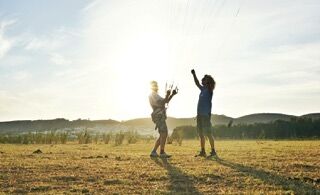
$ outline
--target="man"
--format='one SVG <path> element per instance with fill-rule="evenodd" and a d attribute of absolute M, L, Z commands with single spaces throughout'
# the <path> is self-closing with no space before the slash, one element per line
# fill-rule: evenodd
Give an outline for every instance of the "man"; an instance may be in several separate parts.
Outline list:
<path fill-rule="evenodd" d="M 192 68 L 191 72 L 193 76 L 196 86 L 200 89 L 200 93 L 197 108 L 197 128 L 198 134 L 200 138 L 200 143 L 201 149 L 200 153 L 195 156 L 201 156 L 206 157 L 205 146 L 205 136 L 208 137 L 211 147 L 211 151 L 209 156 L 207 157 L 214 157 L 216 156 L 216 152 L 214 146 L 214 142 L 213 131 L 211 121 L 211 117 L 212 101 L 213 91 L 215 87 L 215 82 L 211 75 L 205 75 L 202 79 L 200 84 L 195 72 Z"/>
<path fill-rule="evenodd" d="M 156 81 L 153 81 L 149 84 L 151 84 L 151 88 L 152 92 L 149 96 L 149 101 L 151 106 L 153 110 L 152 115 L 151 113 L 152 120 L 156 125 L 155 129 L 158 129 L 158 131 L 160 135 L 158 139 L 156 141 L 153 149 L 150 155 L 152 157 L 158 157 L 157 150 L 160 145 L 160 157 L 163 158 L 169 158 L 172 156 L 165 153 L 165 144 L 167 139 L 168 133 L 168 131 L 166 121 L 166 107 L 165 105 L 169 103 L 173 96 L 177 94 L 177 89 L 172 91 L 171 95 L 171 90 L 167 90 L 165 98 L 162 98 L 158 93 L 158 85 Z"/>

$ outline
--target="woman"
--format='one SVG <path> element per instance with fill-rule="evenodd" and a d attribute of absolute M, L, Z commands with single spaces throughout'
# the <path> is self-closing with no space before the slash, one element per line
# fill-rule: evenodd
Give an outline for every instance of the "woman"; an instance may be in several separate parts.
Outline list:
<path fill-rule="evenodd" d="M 211 147 L 211 151 L 209 156 L 207 157 L 214 157 L 217 155 L 214 146 L 214 142 L 213 131 L 211 121 L 211 117 L 212 101 L 213 91 L 215 87 L 215 82 L 211 75 L 205 75 L 202 79 L 200 84 L 198 79 L 194 70 L 192 68 L 191 72 L 193 76 L 196 86 L 200 89 L 200 93 L 197 108 L 197 128 L 198 134 L 200 138 L 201 151 L 200 152 L 197 156 L 201 156 L 206 157 L 205 146 L 205 136 L 208 137 Z"/>

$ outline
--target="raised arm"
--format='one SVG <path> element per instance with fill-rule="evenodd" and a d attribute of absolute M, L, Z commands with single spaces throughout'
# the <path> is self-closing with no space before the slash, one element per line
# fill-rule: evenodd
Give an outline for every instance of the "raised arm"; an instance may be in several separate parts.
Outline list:
<path fill-rule="evenodd" d="M 173 96 L 177 94 L 178 92 L 178 88 L 177 88 L 173 90 L 171 95 L 169 95 L 167 99 L 167 103 L 169 103 Z"/>
<path fill-rule="evenodd" d="M 170 101 L 173 97 L 174 96 L 178 93 L 178 88 L 177 88 L 173 90 L 171 94 L 171 90 L 167 90 L 167 91 L 165 98 L 163 100 L 163 104 L 169 103 Z"/>
<path fill-rule="evenodd" d="M 167 90 L 166 95 L 164 99 L 164 104 L 168 103 L 169 102 L 171 98 L 170 99 L 171 90 Z"/>
<path fill-rule="evenodd" d="M 197 77 L 194 69 L 192 69 L 191 72 L 193 76 L 194 80 L 195 83 L 198 88 L 201 89 L 201 86 Z"/>

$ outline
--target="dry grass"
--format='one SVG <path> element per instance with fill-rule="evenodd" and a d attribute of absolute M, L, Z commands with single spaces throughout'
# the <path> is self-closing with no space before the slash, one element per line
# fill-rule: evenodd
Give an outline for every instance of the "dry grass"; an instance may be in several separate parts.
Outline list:
<path fill-rule="evenodd" d="M 216 141 L 217 149 L 220 159 L 216 160 L 209 160 L 202 158 L 195 158 L 194 155 L 198 149 L 198 141 L 183 141 L 182 146 L 168 145 L 166 150 L 174 156 L 167 161 L 159 159 L 150 159 L 149 154 L 153 144 L 140 141 L 135 144 L 117 146 L 101 144 L 92 144 L 82 145 L 76 144 L 54 145 L 0 145 L 0 194 L 14 193 L 21 194 L 27 193 L 42 194 L 77 194 L 81 193 L 88 194 L 183 194 L 251 193 L 291 194 L 314 193 L 320 193 L 320 141 L 266 141 L 262 142 L 250 141 Z M 44 153 L 38 154 L 32 153 L 39 148 Z"/>

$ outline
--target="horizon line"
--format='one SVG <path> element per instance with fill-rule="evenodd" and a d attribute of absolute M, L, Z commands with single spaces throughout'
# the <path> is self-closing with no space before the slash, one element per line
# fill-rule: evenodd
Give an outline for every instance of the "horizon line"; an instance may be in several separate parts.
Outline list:
<path fill-rule="evenodd" d="M 152 117 L 138 117 L 125 120 L 118 120 L 110 118 L 106 119 L 97 119 L 83 118 L 79 118 L 71 120 L 63 117 L 59 118 L 58 116 L 58 118 L 54 118 L 38 119 L 24 119 L 10 120 L 0 121 L 0 123 L 7 122 L 26 121 L 34 121 L 45 120 L 49 120 L 64 119 L 69 121 L 84 120 L 94 121 L 107 120 L 111 120 L 119 122 L 123 122 L 140 119 L 145 119 L 150 118 Z M 234 119 L 240 118 L 245 116 L 263 114 L 278 114 L 292 116 L 299 117 L 307 115 L 316 114 L 320 114 L 320 112 L 315 112 L 307 113 L 300 115 L 288 114 L 284 113 L 266 112 L 258 112 L 260 113 L 255 113 L 243 115 L 238 117 L 234 117 L 223 114 L 212 113 L 211 116 L 214 115 L 223 116 L 228 117 Z M 180 117 L 168 116 L 167 118 L 186 119 L 190 118 L 194 118 L 197 116 L 184 117 Z"/>

